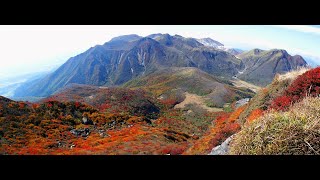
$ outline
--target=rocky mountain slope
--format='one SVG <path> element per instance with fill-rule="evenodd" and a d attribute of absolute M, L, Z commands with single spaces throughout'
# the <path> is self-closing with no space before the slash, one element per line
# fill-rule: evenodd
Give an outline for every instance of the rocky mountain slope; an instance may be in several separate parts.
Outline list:
<path fill-rule="evenodd" d="M 53 93 L 59 89 L 71 83 L 105 86 L 120 85 L 132 79 L 169 67 L 195 67 L 213 75 L 229 78 L 238 73 L 242 66 L 241 61 L 229 53 L 205 46 L 200 43 L 195 39 L 191 38 L 185 38 L 179 35 L 171 36 L 167 34 L 158 34 L 143 38 L 133 35 L 118 37 L 104 44 L 93 47 L 83 53 L 71 58 L 57 70 L 44 78 L 32 82 L 24 85 L 17 89 L 15 97 L 28 96 L 47 96 Z"/>
<path fill-rule="evenodd" d="M 269 51 L 265 51 L 257 49 L 237 55 L 237 57 L 220 47 L 224 47 L 222 44 L 209 38 L 198 40 L 194 38 L 187 38 L 177 35 L 172 36 L 168 34 L 152 34 L 145 37 L 141 37 L 137 35 L 128 35 L 116 37 L 102 45 L 98 45 L 70 59 L 58 69 L 45 77 L 24 83 L 15 90 L 14 97 L 18 99 L 22 97 L 46 97 L 54 93 L 58 90 L 72 83 L 100 86 L 119 86 L 131 80 L 148 77 L 149 75 L 168 68 L 189 67 L 195 68 L 219 78 L 228 80 L 235 77 L 259 86 L 264 86 L 271 82 L 274 76 L 278 73 L 282 73 L 293 70 L 307 64 L 301 56 L 291 56 L 284 50 L 273 49 Z"/>
<path fill-rule="evenodd" d="M 253 49 L 253 50 L 237 55 L 242 61 L 245 67 L 245 68 L 238 76 L 239 79 L 253 83 L 261 86 L 265 86 L 270 83 L 271 83 L 274 77 L 277 73 L 282 74 L 286 72 L 294 70 L 300 67 L 303 67 L 307 65 L 306 61 L 302 57 L 298 55 L 292 56 L 287 53 L 287 51 L 279 49 L 273 49 L 268 51 L 257 49 Z"/>

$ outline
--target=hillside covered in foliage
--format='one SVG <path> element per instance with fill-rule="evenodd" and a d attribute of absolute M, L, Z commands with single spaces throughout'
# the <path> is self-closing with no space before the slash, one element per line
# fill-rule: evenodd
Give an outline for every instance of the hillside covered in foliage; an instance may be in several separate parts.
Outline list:
<path fill-rule="evenodd" d="M 230 144 L 230 150 L 229 154 L 241 154 L 264 155 L 284 154 L 291 155 L 295 154 L 298 155 L 318 155 L 320 151 L 319 141 L 320 133 L 319 134 L 320 126 L 320 67 L 308 70 L 304 69 L 276 77 L 271 85 L 259 92 L 252 100 L 242 115 L 240 115 L 240 119 L 243 124 L 241 131 L 235 135 Z"/>
<path fill-rule="evenodd" d="M 225 85 L 223 87 L 232 91 L 235 96 L 221 104 L 229 104 L 227 109 L 225 105 L 220 111 L 209 111 L 198 104 L 187 104 L 178 107 L 176 106 L 186 101 L 186 96 L 178 92 L 174 93 L 173 89 L 181 88 L 180 92 L 188 92 L 200 98 L 209 97 L 208 94 L 217 92 L 207 92 L 203 89 L 191 89 L 193 82 L 178 75 L 188 72 L 193 76 L 201 78 L 207 76 L 196 71 L 191 69 L 172 74 L 164 74 L 168 79 L 162 83 L 157 81 L 157 76 L 149 80 L 131 81 L 123 87 L 103 87 L 73 84 L 37 103 L 33 103 L 11 100 L 0 96 L 0 154 L 43 155 L 87 155 L 91 154 L 104 155 L 144 154 L 163 155 L 167 154 L 176 155 L 198 155 L 209 154 L 212 149 L 220 145 L 229 137 L 233 137 L 230 143 L 228 154 L 319 154 L 320 104 L 319 98 L 320 90 L 320 68 L 308 69 L 302 69 L 282 75 L 277 75 L 271 84 L 261 90 L 247 103 L 238 105 L 238 99 L 250 96 L 252 92 Z M 176 83 L 182 81 L 189 86 L 180 86 Z M 219 84 L 222 80 L 216 78 L 215 83 Z"/>
<path fill-rule="evenodd" d="M 104 155 L 120 154 L 181 154 L 188 148 L 207 131 L 209 125 L 216 115 L 198 107 L 192 106 L 181 109 L 174 109 L 170 103 L 152 97 L 142 90 L 132 90 L 120 88 L 103 88 L 75 85 L 75 86 L 38 103 L 16 102 L 1 96 L 0 109 L 0 134 L 1 138 L 0 149 L 0 154 L 19 154 L 23 155 L 52 154 L 57 155 L 96 154 Z M 184 113 L 192 108 L 195 113 Z M 93 92 L 95 96 L 90 98 Z"/>

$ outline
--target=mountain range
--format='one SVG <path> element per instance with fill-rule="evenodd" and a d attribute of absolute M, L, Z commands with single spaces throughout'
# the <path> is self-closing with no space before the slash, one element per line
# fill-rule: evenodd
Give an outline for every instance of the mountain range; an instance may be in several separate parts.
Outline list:
<path fill-rule="evenodd" d="M 43 155 L 143 155 L 147 154 L 160 155 L 247 154 L 319 154 L 319 120 L 320 68 L 311 69 L 303 58 L 298 55 L 292 56 L 282 49 L 239 51 L 225 47 L 222 43 L 209 38 L 201 39 L 183 37 L 179 35 L 154 34 L 144 37 L 133 34 L 113 38 L 102 45 L 97 45 L 70 59 L 53 72 L 30 77 L 27 81 L 11 88 L 16 93 L 13 100 L 0 96 L 0 154 Z M 36 101 L 18 101 L 32 99 Z"/>
<path fill-rule="evenodd" d="M 307 64 L 301 56 L 291 56 L 284 50 L 275 50 L 266 51 L 255 49 L 251 51 L 241 53 L 235 49 L 230 50 L 224 47 L 222 43 L 208 38 L 203 39 L 187 38 L 177 35 L 172 36 L 168 34 L 154 34 L 144 37 L 132 34 L 116 37 L 102 45 L 97 45 L 78 55 L 71 58 L 54 72 L 44 77 L 21 85 L 15 92 L 14 97 L 46 97 L 54 93 L 58 90 L 72 83 L 100 86 L 120 86 L 131 80 L 147 77 L 151 74 L 168 68 L 177 67 L 192 67 L 221 79 L 229 80 L 234 77 L 262 86 L 271 82 L 276 73 L 283 73 Z"/>

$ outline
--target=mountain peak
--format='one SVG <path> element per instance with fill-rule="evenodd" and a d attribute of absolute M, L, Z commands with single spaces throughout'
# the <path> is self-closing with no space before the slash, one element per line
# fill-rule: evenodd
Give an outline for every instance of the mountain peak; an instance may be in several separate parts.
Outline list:
<path fill-rule="evenodd" d="M 154 39 L 159 38 L 157 37 L 164 35 L 161 33 L 155 33 L 157 34 L 153 34 L 146 36 L 146 37 Z"/>
<path fill-rule="evenodd" d="M 204 45 L 207 46 L 213 47 L 216 48 L 220 46 L 224 46 L 223 44 L 208 37 L 207 38 L 197 39 L 198 41 L 199 42 Z"/>
<path fill-rule="evenodd" d="M 261 54 L 259 53 L 263 52 L 265 51 L 257 48 L 256 48 L 252 50 L 253 54 L 256 55 Z"/>
<path fill-rule="evenodd" d="M 136 45 L 141 45 L 139 44 L 147 42 L 150 43 L 159 43 L 157 41 L 149 37 L 144 37 L 138 40 Z"/>
<path fill-rule="evenodd" d="M 153 39 L 157 41 L 161 44 L 166 44 L 164 45 L 169 46 L 173 44 L 172 39 L 173 41 L 173 37 L 171 35 L 167 34 L 158 34 L 157 36 L 153 38 Z"/>
<path fill-rule="evenodd" d="M 185 38 L 183 36 L 176 34 L 173 36 L 179 38 Z"/>
<path fill-rule="evenodd" d="M 124 35 L 112 38 L 109 42 L 120 41 L 125 41 L 129 42 L 137 40 L 142 38 L 141 36 L 134 34 L 130 34 L 128 35 Z"/>
<path fill-rule="evenodd" d="M 286 55 L 288 55 L 288 52 L 286 50 L 282 49 L 271 49 L 270 52 L 279 53 Z"/>

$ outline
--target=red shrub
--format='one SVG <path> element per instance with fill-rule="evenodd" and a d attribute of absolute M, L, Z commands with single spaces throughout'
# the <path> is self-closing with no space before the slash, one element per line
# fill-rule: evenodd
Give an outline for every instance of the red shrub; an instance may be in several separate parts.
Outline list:
<path fill-rule="evenodd" d="M 102 113 L 103 112 L 108 109 L 112 107 L 110 104 L 108 104 L 104 103 L 100 105 L 99 109 Z"/>
<path fill-rule="evenodd" d="M 82 105 L 81 104 L 80 102 L 75 102 L 75 107 L 78 108 Z"/>
<path fill-rule="evenodd" d="M 53 106 L 50 102 L 47 106 L 50 108 Z"/>
<path fill-rule="evenodd" d="M 308 95 L 311 96 L 318 96 L 320 93 L 320 67 L 317 68 L 313 69 L 312 69 L 297 77 L 297 79 L 287 88 L 282 96 L 275 98 L 271 104 L 270 108 L 278 110 L 287 110 L 290 105 L 300 100 L 306 96 Z"/>
<path fill-rule="evenodd" d="M 277 110 L 287 110 L 287 109 L 292 103 L 292 98 L 289 96 L 283 95 L 285 96 L 282 96 L 275 98 L 271 104 L 270 108 Z"/>

